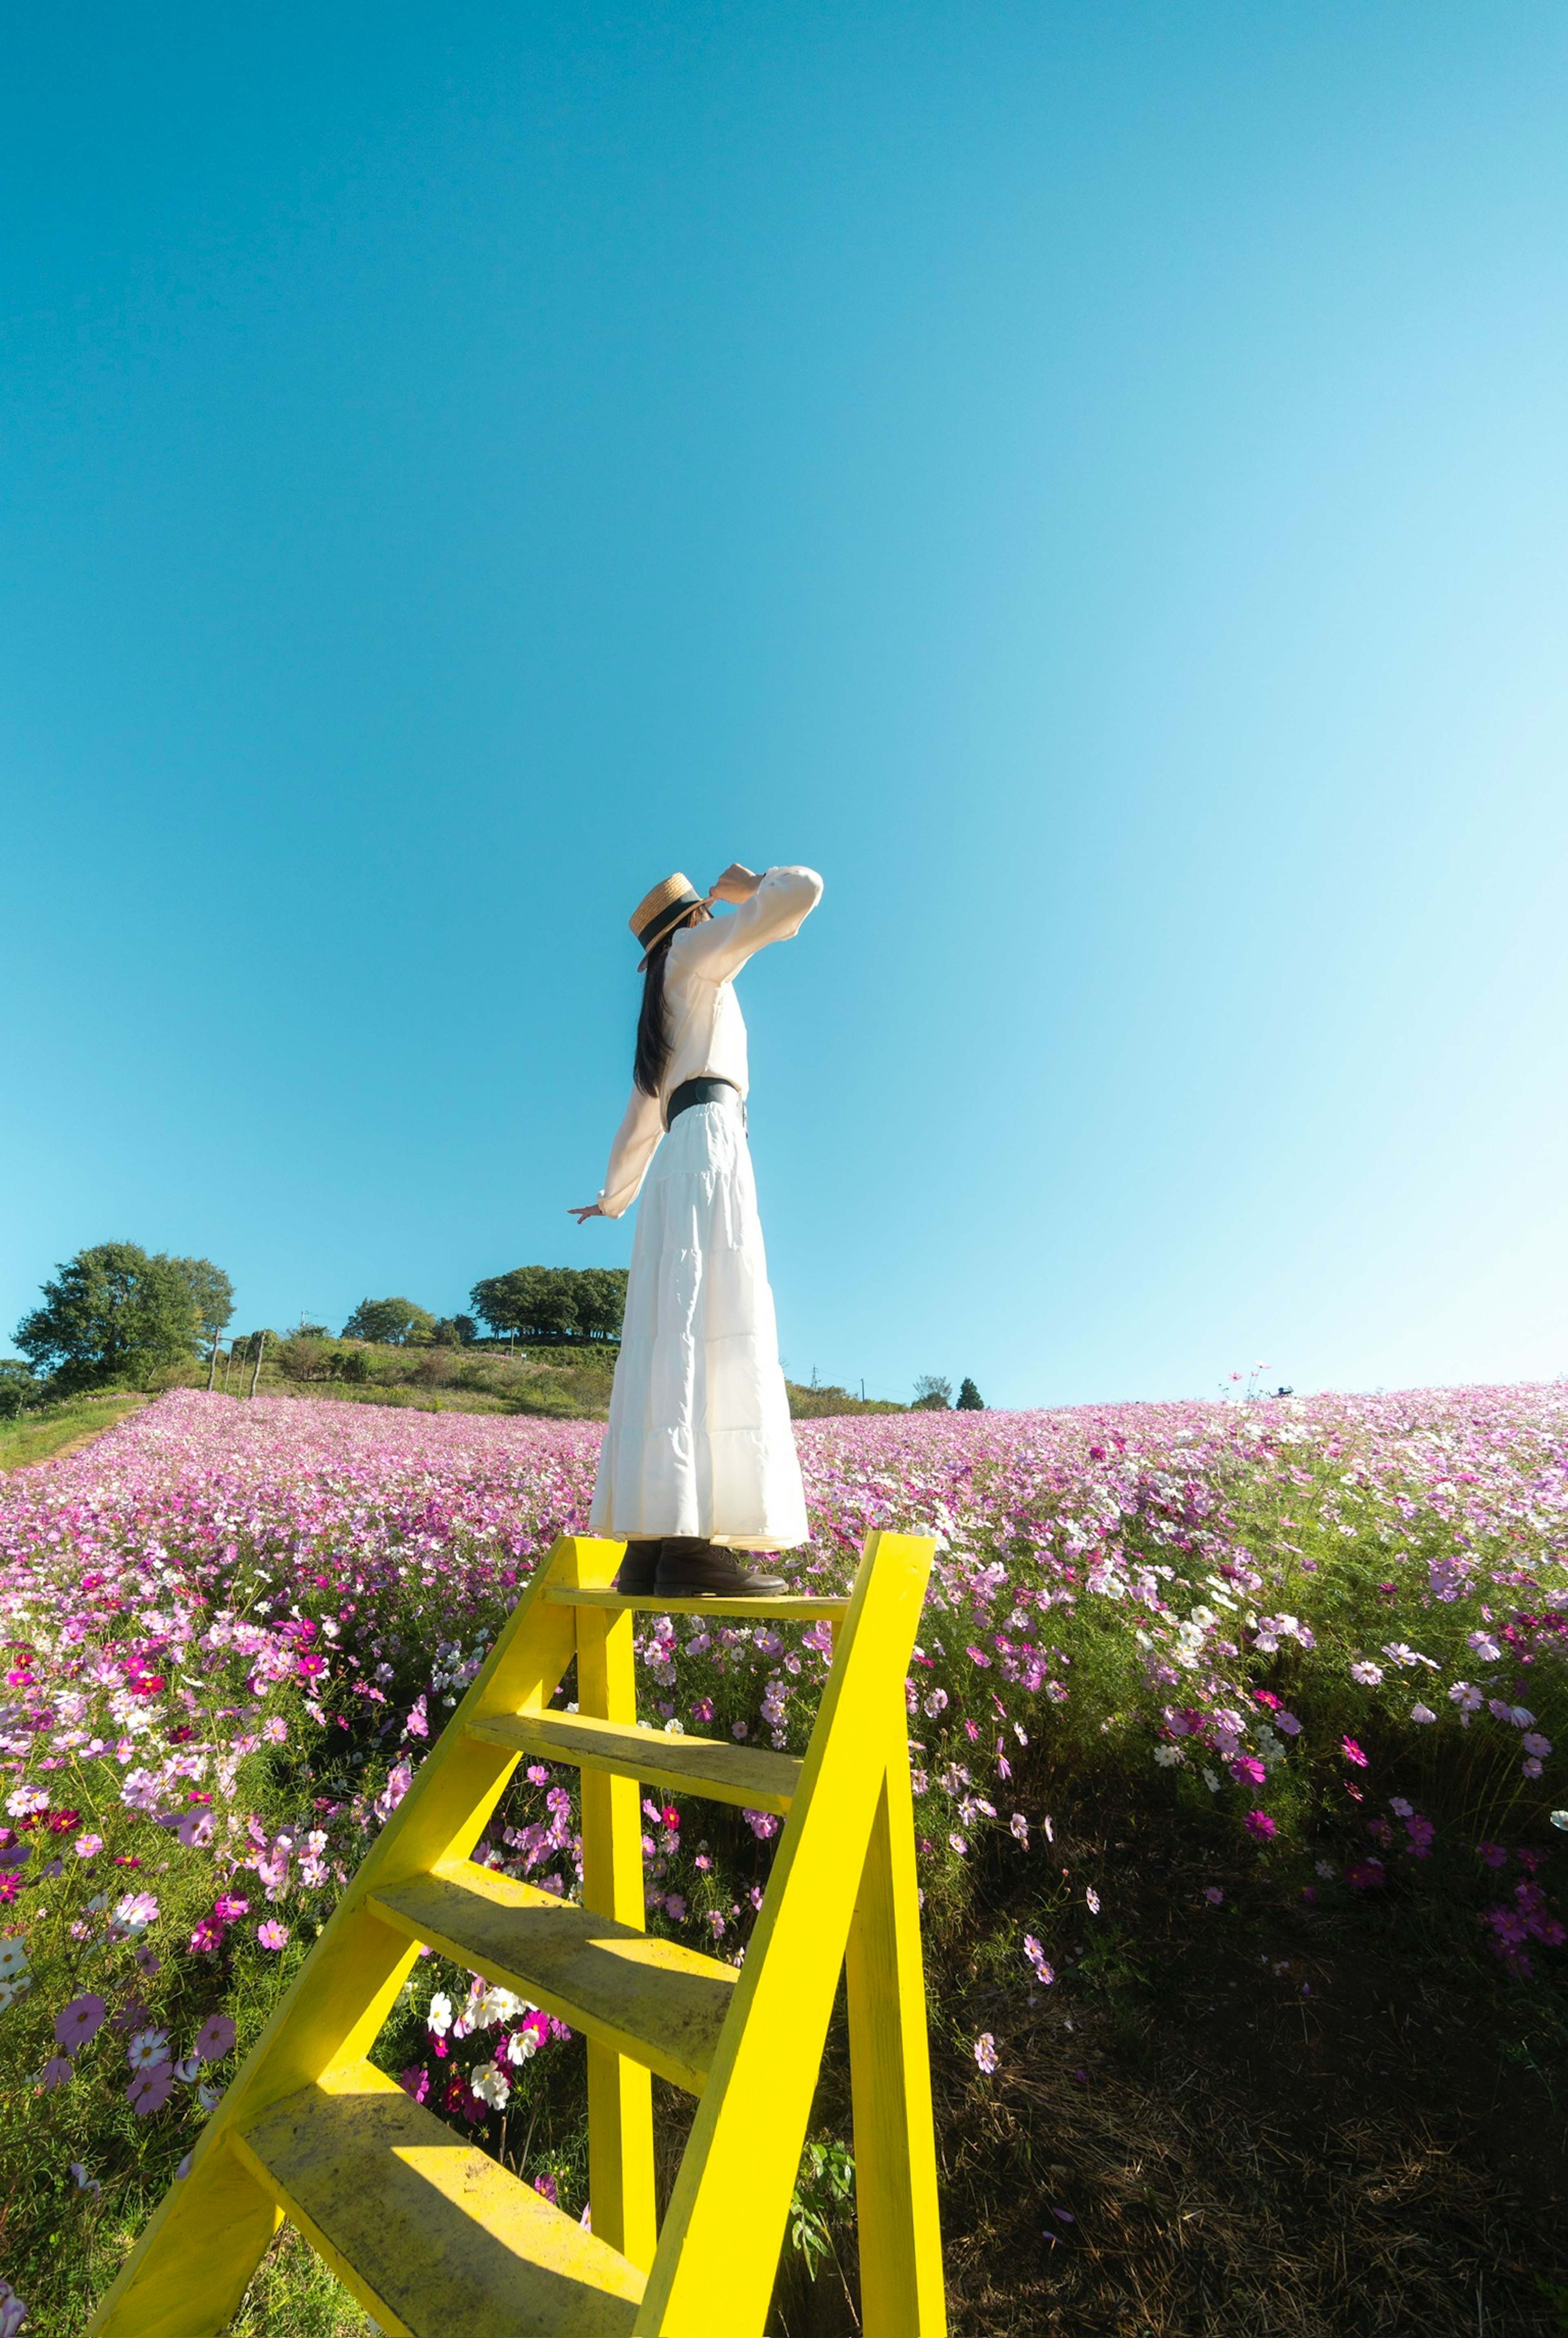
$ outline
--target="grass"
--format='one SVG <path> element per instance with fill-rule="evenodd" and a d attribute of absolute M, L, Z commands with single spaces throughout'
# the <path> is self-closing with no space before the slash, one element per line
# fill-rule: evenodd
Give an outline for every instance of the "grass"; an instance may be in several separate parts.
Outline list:
<path fill-rule="evenodd" d="M 77 1449 L 132 1411 L 146 1400 L 139 1396 L 119 1395 L 102 1398 L 82 1398 L 12 1420 L 0 1420 L 0 1474 Z"/>
<path fill-rule="evenodd" d="M 371 2338 L 378 2328 L 294 2228 L 285 2225 L 250 2285 L 240 2311 L 230 2327 L 233 2338 Z"/>
<path fill-rule="evenodd" d="M 617 1352 L 612 1348 L 519 1351 L 404 1347 L 334 1340 L 309 1341 L 292 1337 L 270 1344 L 258 1383 L 259 1393 L 373 1404 L 432 1412 L 448 1410 L 545 1418 L 604 1420 L 607 1416 Z M 905 1405 L 880 1400 L 863 1400 L 835 1385 L 812 1387 L 786 1381 L 790 1414 L 795 1420 L 904 1412 Z M 251 1366 L 238 1358 L 230 1364 L 228 1394 L 249 1394 Z M 193 1366 L 181 1376 L 188 1386 L 206 1387 L 206 1365 Z"/>

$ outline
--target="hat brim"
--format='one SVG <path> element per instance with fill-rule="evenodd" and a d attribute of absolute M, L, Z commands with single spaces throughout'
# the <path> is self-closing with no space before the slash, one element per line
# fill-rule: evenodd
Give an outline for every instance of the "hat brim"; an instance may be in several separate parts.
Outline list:
<path fill-rule="evenodd" d="M 694 909 L 700 909 L 705 914 L 711 915 L 710 905 L 713 896 L 704 898 L 693 896 L 690 899 L 674 905 L 664 914 L 653 931 L 638 938 L 645 940 L 644 954 L 639 962 L 637 972 L 645 970 L 653 949 L 671 930 L 690 917 Z"/>

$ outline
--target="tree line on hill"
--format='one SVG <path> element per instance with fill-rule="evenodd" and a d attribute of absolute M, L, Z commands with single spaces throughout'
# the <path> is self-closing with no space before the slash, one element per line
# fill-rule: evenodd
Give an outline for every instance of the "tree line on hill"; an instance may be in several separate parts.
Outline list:
<path fill-rule="evenodd" d="M 14 1338 L 26 1362 L 0 1359 L 0 1411 L 15 1411 L 41 1397 L 67 1396 L 105 1387 L 140 1385 L 187 1367 L 202 1352 L 214 1356 L 234 1313 L 230 1277 L 210 1260 L 150 1252 L 132 1243 L 108 1243 L 84 1248 L 41 1287 L 42 1304 L 25 1315 Z M 475 1344 L 483 1322 L 493 1339 L 527 1346 L 612 1350 L 620 1341 L 629 1281 L 626 1268 L 526 1266 L 476 1282 L 469 1297 L 475 1313 L 441 1317 L 404 1297 L 362 1300 L 343 1326 L 342 1340 L 373 1345 L 456 1348 Z M 946 1410 L 955 1405 L 950 1381 L 926 1374 L 916 1382 L 913 1410 Z M 975 1382 L 964 1379 L 954 1409 L 984 1409 Z M 327 1326 L 301 1321 L 292 1338 L 329 1340 Z"/>

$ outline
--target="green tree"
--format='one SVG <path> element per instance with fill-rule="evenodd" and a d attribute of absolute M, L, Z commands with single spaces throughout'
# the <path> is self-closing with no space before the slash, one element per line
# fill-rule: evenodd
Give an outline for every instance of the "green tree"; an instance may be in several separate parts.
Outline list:
<path fill-rule="evenodd" d="M 552 1345 L 585 1340 L 619 1340 L 627 1301 L 625 1267 L 513 1267 L 509 1274 L 490 1274 L 473 1288 L 469 1302 L 495 1333 L 516 1332 L 520 1340 L 540 1340 Z"/>
<path fill-rule="evenodd" d="M 951 1381 L 937 1375 L 923 1374 L 915 1382 L 916 1392 L 911 1410 L 946 1410 L 950 1408 L 952 1398 Z"/>
<path fill-rule="evenodd" d="M 626 1268 L 597 1267 L 575 1271 L 578 1286 L 577 1310 L 579 1323 L 584 1334 L 592 1340 L 619 1341 L 622 1329 L 629 1277 Z"/>
<path fill-rule="evenodd" d="M 617 1340 L 620 1336 L 628 1278 L 627 1270 L 604 1268 L 577 1269 L 528 1265 L 475 1283 L 470 1300 L 479 1316 L 500 1336 L 514 1332 L 523 1340 L 551 1343 Z"/>
<path fill-rule="evenodd" d="M 436 1318 L 428 1311 L 403 1296 L 376 1300 L 363 1298 L 342 1329 L 342 1338 L 380 1344 L 427 1345 L 435 1332 Z"/>
<path fill-rule="evenodd" d="M 41 1393 L 39 1385 L 30 1367 L 17 1359 L 0 1357 L 0 1419 L 18 1417 Z"/>
<path fill-rule="evenodd" d="M 961 1384 L 955 1409 L 969 1410 L 985 1410 L 984 1402 L 973 1380 L 965 1376 Z"/>
<path fill-rule="evenodd" d="M 442 1317 L 436 1320 L 431 1333 L 431 1343 L 436 1347 L 455 1349 L 472 1344 L 477 1333 L 477 1325 L 474 1318 L 465 1314 L 453 1317 Z"/>
<path fill-rule="evenodd" d="M 110 1243 L 90 1247 L 58 1267 L 55 1280 L 42 1286 L 43 1305 L 25 1317 L 15 1331 L 15 1343 L 39 1373 L 47 1373 L 61 1393 L 132 1381 L 144 1384 L 157 1373 L 189 1361 L 196 1352 L 200 1326 L 187 1263 L 128 1243 Z"/>
<path fill-rule="evenodd" d="M 234 1293 L 230 1277 L 206 1258 L 173 1258 L 170 1262 L 183 1273 L 190 1288 L 196 1321 L 204 1340 L 210 1344 L 217 1341 L 232 1319 Z"/>

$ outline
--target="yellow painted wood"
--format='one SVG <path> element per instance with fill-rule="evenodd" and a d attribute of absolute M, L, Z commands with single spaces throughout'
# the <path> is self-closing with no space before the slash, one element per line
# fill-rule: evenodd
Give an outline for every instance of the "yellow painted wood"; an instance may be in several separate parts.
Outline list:
<path fill-rule="evenodd" d="M 880 1533 L 870 1537 L 808 1754 L 790 1822 L 784 1833 L 710 2081 L 696 2115 L 635 2328 L 639 2338 L 760 2338 L 838 1977 L 886 1774 L 894 1712 L 903 1716 L 903 1687 L 935 1549 L 928 1540 Z"/>
<path fill-rule="evenodd" d="M 906 1739 L 902 1711 L 897 1715 L 849 1935 L 846 1968 L 854 2128 L 863 2338 L 945 2338 L 946 2327 L 918 1902 Z"/>
<path fill-rule="evenodd" d="M 408 1939 L 424 1943 L 514 1991 L 645 2068 L 697 2094 L 704 2086 L 738 1979 L 734 1969 L 679 1942 L 646 1934 L 493 1870 L 463 1861 L 442 1863 L 434 1872 L 384 1890 L 372 1904 Z"/>
<path fill-rule="evenodd" d="M 553 1588 L 549 1596 L 554 1604 L 617 1608 L 657 1614 L 696 1616 L 731 1619 L 800 1621 L 835 1618 L 848 1613 L 849 1600 L 843 1596 L 783 1595 L 774 1597 L 724 1598 L 716 1596 L 674 1597 L 659 1594 L 624 1595 L 610 1589 L 576 1589 Z"/>
<path fill-rule="evenodd" d="M 544 1707 L 576 1652 L 573 1616 L 541 1596 L 554 1571 L 574 1572 L 588 1538 L 564 1537 L 520 1601 L 433 1754 L 360 1864 L 309 1958 L 197 2143 L 188 2176 L 164 2196 L 87 2325 L 90 2338 L 210 2338 L 223 2326 L 277 2225 L 272 2204 L 231 2160 L 232 2135 L 266 2105 L 295 2092 L 337 2063 L 356 2063 L 368 2054 L 417 1951 L 405 1934 L 378 1920 L 366 1904 L 376 1891 L 472 1850 L 515 1767 L 516 1753 L 470 1734 L 469 1724 L 493 1714 Z M 221 2202 L 235 2249 L 220 2280 L 209 2257 L 204 2204 Z M 213 2297 L 229 2294 L 239 2288 L 226 2313 L 216 2311 Z"/>
<path fill-rule="evenodd" d="M 548 2332 L 554 2338 L 629 2338 L 643 2276 L 622 2256 L 416 2103 L 390 2078 L 364 2063 L 328 2073 L 318 2083 L 271 2105 L 235 2137 L 238 2153 L 383 2329 L 403 2338 L 509 2338 Z"/>
<path fill-rule="evenodd" d="M 590 2035 L 588 2048 L 590 2196 L 593 2230 L 645 2271 L 652 2263 L 658 2239 L 651 2076 L 642 2058 L 629 2058 L 605 2038 Z M 639 1781 L 604 1770 L 583 1769 L 581 1784 L 584 1909 L 641 1931 L 646 1921 Z M 580 1608 L 576 1617 L 578 1713 L 618 1725 L 635 1727 L 637 1718 L 632 1616 L 599 1606 Z M 589 1600 L 603 1598 L 608 1574 L 591 1561 L 575 1565 L 573 1596 Z M 657 1959 L 641 1967 L 651 1983 Z"/>
<path fill-rule="evenodd" d="M 469 1724 L 473 1734 L 485 1743 L 592 1770 L 606 1771 L 664 1788 L 779 1814 L 788 1812 L 803 1766 L 799 1760 L 767 1749 L 642 1727 L 627 1727 L 580 1714 L 531 1713 L 485 1717 Z"/>

